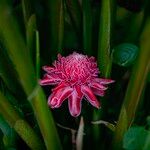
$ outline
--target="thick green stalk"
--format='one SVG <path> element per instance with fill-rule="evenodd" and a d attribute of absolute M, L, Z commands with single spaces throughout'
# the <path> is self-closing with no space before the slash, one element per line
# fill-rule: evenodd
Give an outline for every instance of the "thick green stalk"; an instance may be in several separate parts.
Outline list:
<path fill-rule="evenodd" d="M 44 148 L 44 147 L 41 140 L 38 137 L 34 131 L 29 125 L 27 122 L 22 119 L 13 107 L 3 95 L 0 91 L 0 114 L 5 118 L 9 125 L 15 129 L 15 130 L 22 138 L 30 148 L 36 150 L 40 150 Z"/>
<path fill-rule="evenodd" d="M 116 149 L 121 149 L 123 136 L 126 131 L 131 125 L 134 120 L 135 115 L 138 105 L 140 102 L 141 95 L 146 83 L 150 67 L 150 45 L 149 41 L 150 27 L 150 20 L 148 17 L 147 23 L 146 21 L 145 27 L 141 35 L 140 42 L 140 52 L 138 57 L 134 65 L 134 66 L 130 80 L 128 86 L 125 97 L 124 102 L 122 106 L 121 112 L 119 118 L 114 136 L 113 143 L 113 148 Z M 123 124 L 120 123 L 123 122 L 127 122 Z"/>
<path fill-rule="evenodd" d="M 83 47 L 85 54 L 92 55 L 92 14 L 90 0 L 83 0 L 82 4 L 83 8 Z"/>
<path fill-rule="evenodd" d="M 110 77 L 111 72 L 112 60 L 110 52 L 111 37 L 112 21 L 112 17 L 114 12 L 111 11 L 115 8 L 114 7 L 115 2 L 112 0 L 102 0 L 101 3 L 101 9 L 100 16 L 99 29 L 98 46 L 98 64 L 100 69 L 101 75 L 101 76 L 106 77 L 104 78 Z M 93 121 L 96 121 L 101 119 L 104 113 L 104 111 L 106 108 L 106 103 L 104 99 L 104 102 L 102 106 L 102 109 L 98 111 L 93 113 Z M 98 143 L 101 137 L 101 131 L 99 125 L 94 125 L 93 130 L 94 136 L 94 140 L 96 141 L 96 145 L 98 145 L 97 143 Z M 97 149 L 99 149 L 99 146 L 97 146 Z"/>
<path fill-rule="evenodd" d="M 1 0 L 0 3 L 0 34 L 1 32 L 4 40 L 4 43 L 8 51 L 9 56 L 11 60 L 14 64 L 19 77 L 19 79 L 25 91 L 32 106 L 37 120 L 43 136 L 46 146 L 48 150 L 53 149 L 61 149 L 61 147 L 57 132 L 54 123 L 52 116 L 48 108 L 44 94 L 42 90 L 38 85 L 32 62 L 29 52 L 26 47 L 25 43 L 19 31 L 18 26 L 10 12 L 10 9 L 7 4 L 5 0 Z"/>
<path fill-rule="evenodd" d="M 109 77 L 110 76 L 111 68 L 110 50 L 110 45 L 111 41 L 110 40 L 111 36 L 112 20 L 112 8 L 111 1 L 113 0 L 102 0 L 101 5 L 101 12 L 100 17 L 99 30 L 98 47 L 98 60 L 99 66 L 102 76 L 107 77 Z"/>

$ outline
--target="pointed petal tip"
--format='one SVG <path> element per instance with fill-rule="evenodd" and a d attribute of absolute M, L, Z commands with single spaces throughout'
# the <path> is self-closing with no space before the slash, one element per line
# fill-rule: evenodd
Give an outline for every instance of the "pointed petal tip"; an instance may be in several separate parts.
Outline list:
<path fill-rule="evenodd" d="M 46 82 L 41 79 L 38 81 L 39 85 L 43 86 L 44 85 L 48 85 L 44 83 Z"/>
<path fill-rule="evenodd" d="M 111 80 L 110 83 L 114 83 L 115 81 L 116 80 Z"/>
<path fill-rule="evenodd" d="M 95 107 L 98 109 L 102 108 L 101 107 L 100 102 L 99 101 L 95 103 Z"/>
<path fill-rule="evenodd" d="M 79 116 L 81 112 L 76 112 L 70 111 L 71 116 L 76 117 L 78 117 Z"/>

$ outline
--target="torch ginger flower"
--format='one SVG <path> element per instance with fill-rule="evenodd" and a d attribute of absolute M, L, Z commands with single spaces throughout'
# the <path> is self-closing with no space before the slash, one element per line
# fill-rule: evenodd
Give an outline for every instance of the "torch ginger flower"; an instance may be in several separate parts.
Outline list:
<path fill-rule="evenodd" d="M 105 85 L 109 84 L 114 82 L 114 81 L 110 79 L 106 79 L 98 78 L 99 70 L 97 66 L 97 64 L 94 57 L 90 57 L 74 52 L 74 53 L 66 57 L 62 57 L 59 53 L 58 56 L 58 60 L 54 62 L 52 67 L 48 66 L 43 66 L 43 70 L 47 71 L 42 80 L 40 80 L 40 85 L 55 85 L 55 88 L 52 89 L 52 94 L 49 96 L 48 101 L 48 105 L 52 108 L 59 108 L 63 102 L 64 100 L 68 99 L 69 110 L 72 116 L 76 117 L 80 115 L 81 111 L 81 102 L 83 98 L 86 98 L 91 104 L 92 105 L 97 108 L 100 108 L 100 104 L 95 95 L 102 96 L 104 96 L 105 92 L 107 88 Z"/>

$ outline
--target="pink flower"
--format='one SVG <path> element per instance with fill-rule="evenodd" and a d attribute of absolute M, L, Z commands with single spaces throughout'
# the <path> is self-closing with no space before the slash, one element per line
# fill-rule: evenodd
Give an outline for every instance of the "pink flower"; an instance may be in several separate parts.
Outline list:
<path fill-rule="evenodd" d="M 94 57 L 90 57 L 74 52 L 74 53 L 66 57 L 62 57 L 59 53 L 58 56 L 58 60 L 54 62 L 52 67 L 50 66 L 43 66 L 43 70 L 47 71 L 42 80 L 40 80 L 40 85 L 55 85 L 55 88 L 52 89 L 52 94 L 49 96 L 48 101 L 48 105 L 52 108 L 59 108 L 62 104 L 64 100 L 68 99 L 69 110 L 72 116 L 76 117 L 80 115 L 81 109 L 81 102 L 83 98 L 86 98 L 91 104 L 92 105 L 97 108 L 100 108 L 100 104 L 95 95 L 102 96 L 104 96 L 105 92 L 106 88 L 107 89 L 106 85 L 111 83 L 115 81 L 110 79 L 106 79 L 98 78 L 98 75 L 99 71 Z"/>

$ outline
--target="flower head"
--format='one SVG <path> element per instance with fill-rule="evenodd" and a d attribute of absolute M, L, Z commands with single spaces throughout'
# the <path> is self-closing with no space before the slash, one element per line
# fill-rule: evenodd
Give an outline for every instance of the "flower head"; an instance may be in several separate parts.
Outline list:
<path fill-rule="evenodd" d="M 106 85 L 110 83 L 115 82 L 114 81 L 110 79 L 106 79 L 98 78 L 99 71 L 94 57 L 90 57 L 74 52 L 74 53 L 66 57 L 62 57 L 59 53 L 58 56 L 58 60 L 54 62 L 52 67 L 48 66 L 43 66 L 43 70 L 47 71 L 42 80 L 40 80 L 40 84 L 43 85 L 55 85 L 55 86 L 52 90 L 52 94 L 49 96 L 48 101 L 48 105 L 52 108 L 56 108 L 60 107 L 64 100 L 68 99 L 68 102 L 69 110 L 72 116 L 76 117 L 80 114 L 81 110 L 81 102 L 83 98 L 86 98 L 91 104 L 92 105 L 97 108 L 100 108 L 100 103 L 97 99 L 95 95 L 102 96 L 104 96 L 105 92 L 106 88 L 107 89 Z"/>

